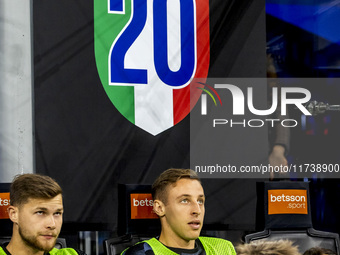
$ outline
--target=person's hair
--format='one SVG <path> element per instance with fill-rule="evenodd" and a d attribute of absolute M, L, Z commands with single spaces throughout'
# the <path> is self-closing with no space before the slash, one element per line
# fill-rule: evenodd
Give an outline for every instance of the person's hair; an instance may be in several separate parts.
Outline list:
<path fill-rule="evenodd" d="M 333 250 L 320 247 L 315 247 L 311 248 L 307 250 L 302 254 L 304 255 L 336 255 L 336 251 L 335 253 Z"/>
<path fill-rule="evenodd" d="M 286 240 L 278 240 L 274 241 L 258 241 L 250 243 L 240 244 L 235 247 L 237 255 L 300 255 L 300 253 L 297 246 L 293 245 L 292 241 Z"/>
<path fill-rule="evenodd" d="M 167 202 L 167 188 L 171 185 L 176 185 L 176 182 L 181 179 L 191 179 L 196 180 L 200 182 L 200 180 L 196 172 L 190 169 L 182 169 L 170 168 L 162 173 L 155 181 L 152 186 L 152 196 L 154 200 L 156 199 L 161 201 L 166 204 Z"/>
<path fill-rule="evenodd" d="M 62 193 L 62 189 L 56 181 L 50 177 L 38 174 L 22 174 L 14 177 L 10 189 L 10 204 L 13 206 L 20 206 L 28 202 L 29 198 L 36 199 L 51 199 Z"/>

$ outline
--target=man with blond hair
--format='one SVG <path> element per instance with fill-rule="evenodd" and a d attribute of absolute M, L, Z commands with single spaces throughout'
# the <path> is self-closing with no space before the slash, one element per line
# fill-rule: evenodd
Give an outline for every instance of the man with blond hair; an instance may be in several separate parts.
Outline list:
<path fill-rule="evenodd" d="M 60 254 L 67 255 L 85 254 L 83 252 L 77 251 L 71 248 L 64 248 L 59 250 L 54 247 L 62 226 L 63 214 L 62 190 L 56 181 L 49 177 L 37 174 L 23 174 L 15 177 L 11 185 L 10 192 L 10 205 L 8 209 L 9 217 L 13 224 L 13 232 L 10 242 L 0 246 L 0 255 L 28 255 L 32 254 L 39 255 L 43 255 L 47 254 L 54 255 Z"/>
<path fill-rule="evenodd" d="M 297 246 L 293 245 L 293 242 L 288 240 L 277 240 L 273 241 L 256 241 L 254 242 L 237 245 L 235 248 L 238 255 L 301 255 L 299 251 Z"/>
<path fill-rule="evenodd" d="M 203 225 L 205 210 L 205 197 L 203 188 L 196 172 L 189 169 L 168 169 L 158 177 L 152 186 L 153 198 L 154 201 L 153 206 L 155 213 L 159 216 L 161 224 L 161 232 L 159 237 L 150 239 L 137 244 L 123 252 L 124 255 L 173 255 L 178 254 L 183 255 L 187 254 L 196 255 L 207 255 L 211 254 L 220 255 L 236 255 L 233 245 L 228 241 L 220 238 L 204 237 L 200 237 L 200 233 Z"/>

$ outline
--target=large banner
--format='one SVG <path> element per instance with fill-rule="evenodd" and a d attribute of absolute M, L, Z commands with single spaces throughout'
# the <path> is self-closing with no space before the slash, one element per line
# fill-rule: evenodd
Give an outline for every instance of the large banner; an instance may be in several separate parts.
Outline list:
<path fill-rule="evenodd" d="M 336 40 L 314 31 L 324 31 L 323 22 L 332 23 L 337 15 L 328 15 L 334 19 L 325 20 L 323 14 L 333 9 L 332 1 L 314 1 L 310 4 L 298 3 L 292 6 L 284 1 L 244 0 L 170 0 L 133 0 L 53 1 L 35 0 L 33 4 L 34 58 L 34 107 L 36 171 L 50 175 L 60 182 L 65 192 L 65 223 L 86 224 L 86 229 L 93 224 L 96 230 L 116 230 L 120 205 L 118 198 L 118 184 L 151 184 L 158 175 L 167 168 L 192 168 L 201 172 L 207 200 L 206 225 L 232 230 L 255 230 L 256 182 L 273 178 L 317 180 L 324 177 L 319 171 L 325 163 L 327 172 L 338 173 L 339 149 L 324 149 L 328 140 L 335 146 L 339 133 L 335 132 L 339 117 L 331 105 L 339 104 L 335 99 L 339 93 L 335 81 L 293 83 L 279 78 L 321 78 L 338 77 L 337 60 L 330 52 L 339 52 Z M 242 165 L 246 171 L 261 168 L 261 175 L 224 174 L 229 168 L 238 171 Z M 302 175 L 264 171 L 275 165 L 285 170 L 290 166 Z M 308 24 L 318 13 L 322 18 L 319 23 Z M 333 216 L 339 208 L 331 208 L 328 213 Z M 333 228 L 334 224 L 330 222 L 323 227 Z M 312 211 L 320 207 L 315 206 L 312 198 Z M 210 174 L 219 169 L 220 175 Z M 268 82 L 267 77 L 276 79 Z M 293 10 L 295 15 L 287 15 Z M 309 172 L 305 176 L 306 166 Z"/>
<path fill-rule="evenodd" d="M 119 207 L 117 189 L 118 183 L 135 184 L 151 184 L 160 173 L 170 167 L 190 167 L 190 106 L 190 83 L 194 78 L 221 77 L 266 77 L 265 38 L 265 1 L 170 1 L 109 1 L 105 0 L 85 1 L 50 1 L 34 0 L 34 90 L 36 167 L 38 172 L 50 175 L 60 182 L 65 192 L 65 222 L 94 224 L 96 228 L 116 230 Z M 254 227 L 255 216 L 252 212 L 255 206 L 255 180 L 238 181 L 218 179 L 212 182 L 204 179 L 204 185 L 208 199 L 206 222 L 213 224 L 234 225 L 246 229 Z M 254 192 L 242 193 L 244 187 L 253 187 Z M 197 101 L 203 90 L 198 91 Z"/>

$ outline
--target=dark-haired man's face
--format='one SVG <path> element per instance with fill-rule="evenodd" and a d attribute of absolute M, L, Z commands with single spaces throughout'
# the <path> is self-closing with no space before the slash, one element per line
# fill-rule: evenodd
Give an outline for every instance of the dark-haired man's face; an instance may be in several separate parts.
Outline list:
<path fill-rule="evenodd" d="M 181 179 L 167 189 L 167 203 L 165 204 L 163 209 L 164 215 L 162 223 L 162 231 L 161 238 L 165 237 L 166 245 L 181 248 L 193 246 L 194 240 L 198 238 L 203 225 L 203 221 L 205 212 L 205 206 L 204 208 L 205 199 L 204 192 L 201 184 L 199 181 L 190 179 Z"/>
<path fill-rule="evenodd" d="M 36 251 L 48 251 L 52 250 L 55 245 L 56 241 L 61 229 L 62 223 L 63 206 L 62 199 L 62 195 L 58 195 L 51 199 L 29 199 L 28 202 L 18 208 L 18 222 L 17 220 L 19 234 L 22 240 L 27 246 Z"/>

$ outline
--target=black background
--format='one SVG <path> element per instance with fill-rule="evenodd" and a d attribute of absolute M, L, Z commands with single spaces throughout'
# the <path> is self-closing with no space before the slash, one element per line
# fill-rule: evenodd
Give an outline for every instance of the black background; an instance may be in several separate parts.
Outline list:
<path fill-rule="evenodd" d="M 117 187 L 118 183 L 142 184 L 151 184 L 160 173 L 169 167 L 186 168 L 190 167 L 190 135 L 189 116 L 174 127 L 156 136 L 152 136 L 129 122 L 117 111 L 108 98 L 101 84 L 96 68 L 94 52 L 93 2 L 80 0 L 62 0 L 56 1 L 34 0 L 33 5 L 34 53 L 34 83 L 35 147 L 36 171 L 54 177 L 64 189 L 65 223 L 76 224 L 81 229 L 109 230 L 116 231 L 118 210 Z M 210 0 L 210 37 L 211 53 L 209 77 L 264 77 L 266 73 L 265 36 L 265 0 Z M 225 229 L 253 229 L 255 225 L 256 180 L 209 179 L 202 181 L 207 198 L 206 211 L 206 225 L 219 226 Z"/>

